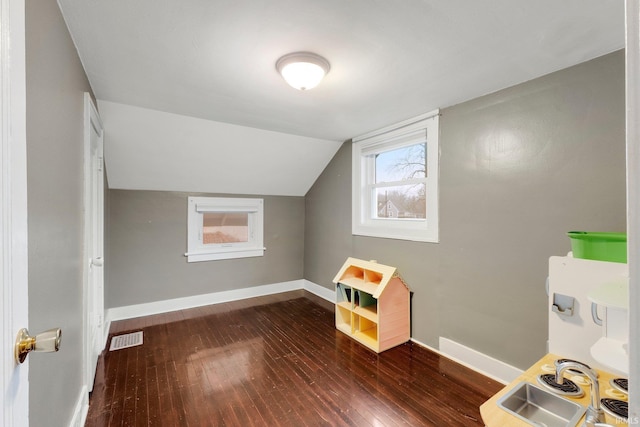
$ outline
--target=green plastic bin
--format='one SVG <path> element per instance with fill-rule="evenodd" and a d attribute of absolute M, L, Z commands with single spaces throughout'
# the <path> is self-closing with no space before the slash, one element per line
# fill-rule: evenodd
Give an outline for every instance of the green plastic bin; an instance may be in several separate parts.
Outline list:
<path fill-rule="evenodd" d="M 571 240 L 571 246 L 574 258 L 625 263 L 627 262 L 627 238 L 626 233 L 596 232 L 572 231 L 567 233 Z"/>

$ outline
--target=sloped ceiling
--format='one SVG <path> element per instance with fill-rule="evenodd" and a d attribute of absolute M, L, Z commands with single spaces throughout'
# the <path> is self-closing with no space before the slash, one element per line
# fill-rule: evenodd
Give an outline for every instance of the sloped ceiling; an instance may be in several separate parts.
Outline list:
<path fill-rule="evenodd" d="M 624 2 L 617 0 L 493 0 L 489 1 L 461 0 L 160 0 L 58 0 L 97 98 L 104 102 L 145 109 L 313 139 L 300 140 L 312 158 L 318 150 L 316 173 L 327 163 L 327 146 L 334 150 L 344 140 L 429 111 L 471 99 L 614 51 L 624 46 Z M 312 51 L 328 58 L 332 69 L 320 86 L 304 93 L 288 87 L 275 70 L 275 63 L 282 54 L 301 50 Z M 135 187 L 137 163 L 127 158 L 126 147 L 133 149 L 140 139 L 119 129 L 118 141 L 106 139 L 106 144 L 119 144 L 122 157 L 106 158 L 110 180 L 124 188 Z M 276 166 L 286 169 L 296 163 L 296 154 L 287 154 L 276 140 L 269 139 L 276 149 L 260 161 L 269 162 L 276 156 L 284 157 Z M 193 155 L 230 141 L 214 136 L 187 144 Z M 274 180 L 268 188 L 248 192 L 270 191 L 298 177 L 293 175 L 261 178 Z M 180 159 L 168 157 L 157 160 L 176 170 L 190 166 L 177 164 Z M 164 189 L 173 175 L 145 177 Z M 229 172 L 240 169 L 243 159 L 226 163 Z M 105 114 L 107 137 L 113 124 Z M 242 157 L 264 155 L 246 151 Z M 305 186 L 316 177 L 304 176 Z M 296 187 L 295 193 L 304 195 L 305 189 Z M 218 191 L 212 179 L 209 191 Z"/>
<path fill-rule="evenodd" d="M 306 193 L 340 146 L 338 142 L 276 132 L 162 112 L 100 100 L 98 104 L 105 126 L 105 158 L 109 160 L 107 167 L 110 188 L 151 190 L 300 196 Z"/>

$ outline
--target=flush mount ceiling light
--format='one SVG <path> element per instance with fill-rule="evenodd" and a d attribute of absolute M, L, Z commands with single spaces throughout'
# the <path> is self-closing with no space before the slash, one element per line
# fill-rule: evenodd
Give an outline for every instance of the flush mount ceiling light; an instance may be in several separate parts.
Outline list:
<path fill-rule="evenodd" d="M 288 84 L 299 90 L 305 90 L 313 88 L 318 85 L 323 78 L 330 70 L 330 64 L 326 59 L 316 54 L 308 52 L 296 52 L 285 55 L 276 61 L 276 68 Z"/>

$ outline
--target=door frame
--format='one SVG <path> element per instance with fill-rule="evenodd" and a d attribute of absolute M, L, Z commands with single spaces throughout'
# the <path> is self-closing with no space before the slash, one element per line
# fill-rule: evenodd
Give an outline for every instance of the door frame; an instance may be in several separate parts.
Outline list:
<path fill-rule="evenodd" d="M 629 420 L 637 423 L 640 418 L 640 106 L 640 84 L 638 80 L 640 76 L 640 2 L 636 0 L 626 0 L 625 5 L 626 36 L 625 43 L 626 116 L 625 121 L 626 125 L 627 199 L 628 266 L 629 270 L 629 369 Z"/>
<path fill-rule="evenodd" d="M 103 125 L 93 101 L 89 93 L 85 92 L 84 99 L 84 248 L 83 293 L 85 297 L 83 302 L 85 339 L 84 372 L 85 384 L 89 392 L 93 389 L 96 365 L 93 359 L 95 352 L 100 353 L 104 347 L 104 294 L 103 290 L 104 278 L 104 194 Z M 98 138 L 96 150 L 97 160 L 93 154 L 91 137 L 92 129 L 98 134 Z M 92 187 L 94 180 L 93 175 L 96 171 L 98 194 L 94 194 Z M 96 263 L 92 258 L 97 244 L 99 255 L 102 259 Z M 96 327 L 91 326 L 95 324 L 90 317 L 96 316 Z M 96 310 L 95 314 L 92 309 Z"/>
<path fill-rule="evenodd" d="M 0 406 L 0 421 L 5 425 L 28 425 L 29 405 L 28 361 L 19 366 L 15 361 L 12 349 L 19 329 L 28 327 L 28 238 L 27 203 L 26 134 L 25 14 L 25 0 L 0 0 L 0 142 L 1 146 L 0 159 L 2 170 L 0 177 L 1 202 L 0 215 L 0 261 L 2 302 L 0 350 L 1 373 L 0 380 L 3 391 L 3 402 Z"/>

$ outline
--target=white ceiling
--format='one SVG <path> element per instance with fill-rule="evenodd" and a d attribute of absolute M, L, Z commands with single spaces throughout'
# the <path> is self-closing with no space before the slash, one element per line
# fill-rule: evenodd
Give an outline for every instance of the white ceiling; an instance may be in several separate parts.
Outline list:
<path fill-rule="evenodd" d="M 624 47 L 624 2 L 620 0 L 202 0 L 58 0 L 96 96 L 100 100 L 271 131 L 339 142 L 437 108 L 450 106 L 608 53 Z M 314 90 L 303 92 L 288 87 L 275 70 L 275 63 L 281 55 L 300 50 L 312 51 L 327 58 L 332 68 L 326 79 Z"/>

